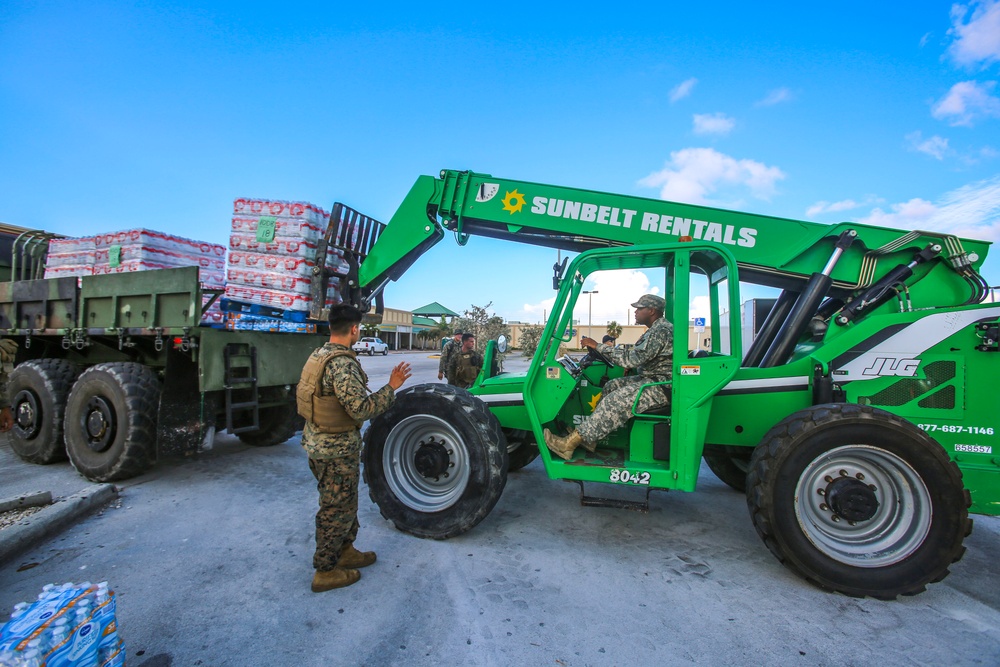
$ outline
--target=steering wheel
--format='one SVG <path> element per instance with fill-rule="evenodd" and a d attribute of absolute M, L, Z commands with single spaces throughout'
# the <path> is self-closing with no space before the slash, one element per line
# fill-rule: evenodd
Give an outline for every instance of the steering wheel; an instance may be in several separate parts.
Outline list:
<path fill-rule="evenodd" d="M 600 361 L 609 367 L 615 366 L 613 362 L 597 348 L 588 348 L 588 353 L 584 359 L 592 362 L 595 360 Z"/>

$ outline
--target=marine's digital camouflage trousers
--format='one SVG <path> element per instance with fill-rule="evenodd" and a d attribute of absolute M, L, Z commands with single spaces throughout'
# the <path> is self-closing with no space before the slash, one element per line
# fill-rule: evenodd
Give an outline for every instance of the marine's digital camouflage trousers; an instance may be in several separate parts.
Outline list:
<path fill-rule="evenodd" d="M 320 460 L 309 458 L 309 466 L 318 483 L 319 499 L 319 510 L 316 515 L 316 549 L 313 560 L 315 570 L 328 571 L 334 568 L 341 555 L 342 549 L 357 538 L 359 526 L 357 517 L 360 455 L 354 454 L 349 456 Z"/>
<path fill-rule="evenodd" d="M 588 443 L 597 444 L 611 433 L 626 424 L 632 415 L 632 407 L 642 385 L 664 380 L 664 378 L 645 376 L 629 376 L 612 380 L 605 385 L 601 399 L 592 415 L 579 426 L 577 430 L 583 440 Z M 655 386 L 644 389 L 636 412 L 645 412 L 662 405 L 666 404 L 669 400 L 663 386 Z"/>

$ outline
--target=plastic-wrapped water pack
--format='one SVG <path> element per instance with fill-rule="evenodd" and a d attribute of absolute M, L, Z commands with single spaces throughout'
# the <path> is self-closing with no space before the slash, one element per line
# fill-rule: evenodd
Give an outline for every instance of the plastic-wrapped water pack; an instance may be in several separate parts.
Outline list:
<path fill-rule="evenodd" d="M 329 213 L 310 203 L 241 198 L 234 201 L 226 284 L 226 301 L 304 313 L 310 309 L 310 292 L 315 274 L 317 248 L 329 221 Z M 331 278 L 326 297 L 327 304 L 337 303 L 340 299 L 337 280 Z M 338 266 L 344 263 L 338 252 L 328 252 L 326 266 Z"/>
<path fill-rule="evenodd" d="M 50 241 L 45 274 L 46 278 L 57 277 L 114 274 L 192 266 L 199 267 L 199 279 L 204 289 L 224 290 L 225 284 L 226 248 L 222 245 L 193 240 L 178 236 L 141 228 L 72 239 L 54 239 Z M 223 322 L 220 310 L 216 307 L 203 316 L 202 323 L 221 326 Z"/>
<path fill-rule="evenodd" d="M 124 645 L 117 632 L 116 597 L 106 582 L 96 584 L 84 583 L 47 584 L 36 601 L 16 604 L 10 619 L 0 630 L 0 667 L 123 667 L 125 655 Z"/>

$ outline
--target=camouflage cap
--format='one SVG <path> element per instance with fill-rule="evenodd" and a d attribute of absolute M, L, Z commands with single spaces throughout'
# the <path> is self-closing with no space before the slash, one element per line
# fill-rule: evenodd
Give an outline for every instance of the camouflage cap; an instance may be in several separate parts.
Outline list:
<path fill-rule="evenodd" d="M 665 301 L 663 297 L 651 294 L 646 294 L 642 296 L 635 302 L 630 305 L 634 308 L 652 308 L 660 312 L 664 311 L 665 305 Z"/>
<path fill-rule="evenodd" d="M 462 335 L 466 332 L 464 330 L 460 329 L 456 329 L 452 335 L 454 336 L 457 335 Z"/>

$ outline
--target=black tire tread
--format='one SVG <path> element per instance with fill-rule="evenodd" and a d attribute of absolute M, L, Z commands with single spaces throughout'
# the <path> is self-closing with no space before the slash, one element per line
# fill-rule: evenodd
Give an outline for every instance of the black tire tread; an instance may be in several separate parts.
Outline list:
<path fill-rule="evenodd" d="M 236 434 L 239 440 L 244 444 L 256 447 L 267 447 L 281 444 L 289 440 L 302 426 L 302 419 L 298 416 L 295 403 L 290 402 L 282 405 L 272 406 L 261 409 L 261 428 L 256 431 L 249 431 Z M 264 411 L 274 411 L 273 413 Z"/>
<path fill-rule="evenodd" d="M 703 453 L 703 457 L 710 470 L 723 482 L 735 490 L 741 492 L 746 492 L 746 473 L 733 462 L 735 455 L 745 455 L 745 459 L 748 466 L 751 459 L 753 450 L 749 447 L 742 447 L 706 444 Z"/>
<path fill-rule="evenodd" d="M 825 404 L 802 410 L 782 420 L 767 433 L 755 450 L 747 477 L 747 504 L 756 531 L 772 554 L 783 564 L 813 584 L 825 590 L 838 592 L 853 597 L 862 598 L 868 596 L 883 600 L 895 600 L 899 595 L 910 596 L 924 592 L 927 584 L 942 581 L 949 573 L 948 567 L 944 567 L 921 581 L 915 581 L 896 588 L 863 593 L 831 585 L 818 579 L 799 568 L 783 549 L 778 541 L 770 518 L 772 507 L 764 488 L 764 478 L 781 450 L 800 434 L 813 430 L 826 423 L 847 418 L 871 418 L 875 415 L 901 429 L 915 428 L 907 420 L 885 411 L 857 404 Z M 971 534 L 973 521 L 968 515 L 968 508 L 971 504 L 971 494 L 964 487 L 964 505 L 959 520 L 963 526 L 962 536 Z M 967 548 L 959 541 L 955 544 L 941 546 L 948 551 L 942 561 L 951 564 L 959 562 Z M 947 468 L 956 479 L 961 480 L 961 472 L 957 465 L 949 459 L 943 448 L 938 446 L 934 450 L 941 464 Z"/>
<path fill-rule="evenodd" d="M 71 387 L 80 372 L 80 368 L 66 359 L 34 359 L 19 364 L 8 379 L 8 385 L 20 368 L 33 368 L 42 377 L 42 389 L 51 396 L 56 407 L 55 414 L 49 415 L 53 431 L 52 442 L 41 451 L 32 453 L 20 448 L 16 438 L 11 438 L 12 449 L 21 458 L 27 462 L 44 465 L 67 460 L 63 436 L 64 412 L 67 398 Z"/>
<path fill-rule="evenodd" d="M 380 514 L 400 531 L 423 538 L 443 540 L 465 533 L 483 520 L 491 511 L 499 498 L 506 483 L 507 455 L 504 435 L 498 421 L 484 403 L 465 390 L 448 384 L 436 383 L 429 383 L 411 387 L 399 392 L 394 406 L 379 418 L 395 421 L 393 412 L 400 399 L 408 395 L 422 396 L 421 401 L 432 400 L 437 397 L 452 401 L 467 414 L 476 430 L 489 440 L 502 443 L 504 446 L 490 452 L 493 459 L 487 462 L 491 471 L 503 471 L 502 483 L 495 487 L 489 486 L 493 497 L 488 498 L 486 502 L 481 504 L 479 510 L 464 518 L 461 524 L 448 529 L 427 531 L 416 531 L 389 514 L 379 503 L 371 482 L 369 469 L 366 464 L 363 469 L 363 479 L 368 486 L 370 499 L 379 507 Z M 364 445 L 367 449 L 373 430 L 370 425 L 364 436 Z"/>
<path fill-rule="evenodd" d="M 533 435 L 529 432 L 516 429 L 503 429 L 508 445 L 519 443 L 513 450 L 509 450 L 508 455 L 509 461 L 508 468 L 508 472 L 513 472 L 523 468 L 535 460 L 540 454 L 537 444 L 534 440 Z"/>
<path fill-rule="evenodd" d="M 130 362 L 117 362 L 94 365 L 83 372 L 77 380 L 78 384 L 84 382 L 90 375 L 102 372 L 111 375 L 123 390 L 127 409 L 127 422 L 125 426 L 130 436 L 126 439 L 122 455 L 103 470 L 91 473 L 81 470 L 71 453 L 70 461 L 81 475 L 92 481 L 99 482 L 118 481 L 134 477 L 144 472 L 155 462 L 156 422 L 161 385 L 154 371 L 140 363 Z"/>

